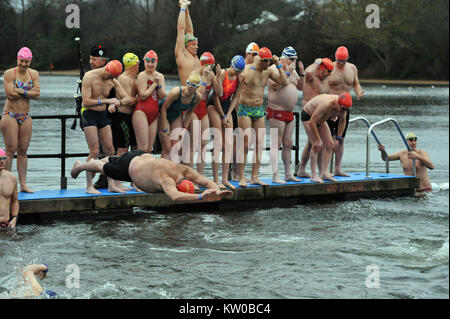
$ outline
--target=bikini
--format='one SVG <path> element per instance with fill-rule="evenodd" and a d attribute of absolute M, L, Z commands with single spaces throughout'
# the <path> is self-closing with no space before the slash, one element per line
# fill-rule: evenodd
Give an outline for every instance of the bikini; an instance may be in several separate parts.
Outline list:
<path fill-rule="evenodd" d="M 8 111 L 4 111 L 3 115 L 8 115 L 12 118 L 16 120 L 19 126 L 27 119 L 31 116 L 30 115 L 29 112 L 25 113 L 17 113 Z M 33 81 L 32 76 L 30 70 L 28 70 L 29 75 L 31 80 L 28 83 L 16 80 L 14 80 L 14 85 L 15 83 L 16 88 L 27 90 L 27 91 L 32 89 L 33 87 Z M 14 68 L 14 73 L 16 78 L 16 68 Z"/>

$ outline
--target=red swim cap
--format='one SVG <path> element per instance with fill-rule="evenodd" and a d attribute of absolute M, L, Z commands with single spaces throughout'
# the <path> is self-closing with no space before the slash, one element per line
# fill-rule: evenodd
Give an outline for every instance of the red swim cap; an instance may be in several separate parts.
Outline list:
<path fill-rule="evenodd" d="M 120 61 L 116 60 L 111 60 L 106 66 L 106 71 L 114 77 L 118 77 L 122 72 L 123 71 L 123 67 Z"/>
<path fill-rule="evenodd" d="M 334 65 L 332 61 L 328 58 L 323 58 L 321 63 L 322 67 L 326 69 L 329 73 L 334 70 Z"/>
<path fill-rule="evenodd" d="M 190 181 L 184 178 L 180 180 L 177 185 L 177 189 L 181 192 L 193 194 L 195 189 L 194 188 L 194 184 Z"/>
<path fill-rule="evenodd" d="M 335 54 L 335 56 L 336 60 L 343 61 L 347 61 L 349 56 L 349 54 L 348 49 L 344 46 L 340 46 L 337 50 Z"/>
<path fill-rule="evenodd" d="M 349 109 L 352 105 L 352 98 L 350 94 L 346 92 L 347 93 L 344 93 L 339 96 L 339 100 L 338 100 L 340 105 L 347 109 Z"/>
<path fill-rule="evenodd" d="M 215 59 L 213 55 L 209 52 L 205 52 L 201 55 L 200 60 L 201 64 L 204 65 L 211 65 L 215 64 Z"/>
<path fill-rule="evenodd" d="M 266 47 L 264 47 L 259 50 L 259 57 L 262 59 L 272 59 L 272 52 Z"/>
<path fill-rule="evenodd" d="M 155 51 L 151 50 L 147 52 L 144 57 L 144 60 L 146 60 L 146 58 L 150 59 L 154 59 L 152 58 L 156 59 L 156 62 L 158 62 L 158 56 Z"/>

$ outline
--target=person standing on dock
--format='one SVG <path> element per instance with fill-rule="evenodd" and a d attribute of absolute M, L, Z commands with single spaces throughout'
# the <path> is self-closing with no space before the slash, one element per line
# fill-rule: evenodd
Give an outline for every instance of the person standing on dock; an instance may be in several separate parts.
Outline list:
<path fill-rule="evenodd" d="M 300 180 L 294 177 L 290 169 L 292 145 L 292 136 L 295 125 L 293 112 L 298 100 L 298 90 L 303 90 L 303 80 L 296 71 L 297 53 L 293 47 L 287 47 L 283 50 L 280 61 L 282 65 L 282 69 L 286 74 L 288 78 L 288 85 L 284 86 L 280 85 L 269 79 L 268 94 L 268 102 L 267 117 L 271 128 L 276 128 L 278 133 L 276 147 L 271 152 L 271 161 L 273 174 L 272 183 L 284 183 L 287 181 L 294 181 L 299 182 Z M 278 175 L 278 161 L 279 147 L 283 144 L 282 156 L 285 170 L 285 182 Z M 303 63 L 299 60 L 298 65 L 300 74 L 304 76 L 304 70 Z M 271 68 L 275 68 L 274 64 Z"/>
<path fill-rule="evenodd" d="M 327 58 L 317 58 L 314 63 L 305 69 L 304 78 L 305 80 L 303 90 L 302 109 L 313 98 L 321 94 L 326 94 L 330 91 L 326 79 L 330 75 L 334 68 L 333 62 Z M 302 152 L 301 159 L 297 173 L 297 177 L 304 177 L 309 178 L 310 176 L 306 171 L 306 166 L 309 160 L 312 145 L 309 139 Z M 298 76 L 302 77 L 302 73 Z"/>
<path fill-rule="evenodd" d="M 246 67 L 245 71 L 239 75 L 239 85 L 236 93 L 240 100 L 236 99 L 234 103 L 239 103 L 237 111 L 239 131 L 243 136 L 244 141 L 237 148 L 237 153 L 243 155 L 243 159 L 237 158 L 239 170 L 239 186 L 243 187 L 247 187 L 247 181 L 244 174 L 244 169 L 250 143 L 250 137 L 248 131 L 254 131 L 255 139 L 255 154 L 252 169 L 251 183 L 259 185 L 268 185 L 259 179 L 258 175 L 264 140 L 266 130 L 265 125 L 263 101 L 264 103 L 264 91 L 269 79 L 283 86 L 288 85 L 288 79 L 279 58 L 275 55 L 273 56 L 269 48 L 264 47 L 259 50 L 258 56 L 253 64 Z M 276 67 L 270 68 L 272 60 Z"/>
<path fill-rule="evenodd" d="M 363 96 L 364 92 L 361 87 L 358 76 L 358 68 L 353 64 L 348 62 L 349 57 L 348 48 L 342 46 L 337 49 L 335 56 L 334 67 L 333 71 L 327 79 L 330 91 L 329 93 L 338 95 L 346 92 L 350 93 L 352 86 L 359 101 Z M 342 168 L 342 161 L 344 150 L 344 141 L 350 117 L 350 110 L 348 110 L 342 114 L 346 117 L 345 128 L 339 125 L 339 117 L 337 121 L 328 120 L 328 124 L 332 134 L 333 138 L 339 141 L 335 153 L 335 165 L 334 176 L 350 176 L 344 172 Z"/>
<path fill-rule="evenodd" d="M 19 205 L 17 188 L 18 182 L 16 177 L 9 171 L 5 169 L 6 165 L 7 157 L 5 151 L 0 147 L 0 229 L 7 227 L 12 229 L 15 228 L 19 212 Z"/>
<path fill-rule="evenodd" d="M 341 114 L 340 125 L 345 125 L 345 117 L 342 116 L 344 112 L 352 106 L 352 99 L 350 93 L 344 93 L 340 95 L 322 94 L 317 96 L 312 99 L 304 106 L 301 114 L 301 118 L 305 131 L 308 136 L 308 141 L 312 144 L 311 151 L 309 156 L 311 161 L 311 181 L 323 183 L 323 180 L 338 181 L 332 177 L 328 167 L 332 152 L 336 146 L 332 138 L 327 122 L 329 118 L 336 119 Z M 324 148 L 322 161 L 318 164 L 323 166 L 319 171 L 319 175 L 317 175 L 316 168 L 318 162 L 317 157 Z"/>
<path fill-rule="evenodd" d="M 4 87 L 6 95 L 6 102 L 0 122 L 0 126 L 5 146 L 7 159 L 6 164 L 6 169 L 11 171 L 13 161 L 15 152 L 17 155 L 17 169 L 21 192 L 33 193 L 34 191 L 29 188 L 26 181 L 28 164 L 27 151 L 31 140 L 32 132 L 32 118 L 30 112 L 30 100 L 37 100 L 40 96 L 39 73 L 35 70 L 30 68 L 33 57 L 31 50 L 26 47 L 22 47 L 17 54 L 17 67 L 6 70 L 4 74 Z"/>
<path fill-rule="evenodd" d="M 413 176 L 413 171 L 412 160 L 416 158 L 416 175 L 420 180 L 420 186 L 418 191 L 417 189 L 418 194 L 432 191 L 432 186 L 431 182 L 429 178 L 427 169 L 434 170 L 434 165 L 430 159 L 428 154 L 425 150 L 421 149 L 417 149 L 417 136 L 413 133 L 407 133 L 406 139 L 411 151 L 405 150 L 399 151 L 393 154 L 388 156 L 387 161 L 393 161 L 400 160 L 403 170 L 404 174 L 409 176 Z M 385 153 L 385 145 L 378 145 L 378 148 L 381 153 Z M 387 159 L 382 155 L 383 162 Z"/>
<path fill-rule="evenodd" d="M 120 157 L 111 157 L 100 160 L 93 160 L 83 163 L 80 160 L 75 162 L 71 172 L 72 178 L 77 178 L 81 171 L 86 171 L 104 173 L 111 180 L 129 181 L 134 183 L 139 189 L 145 192 L 152 193 L 165 192 L 173 201 L 180 202 L 208 202 L 221 200 L 222 198 L 231 196 L 234 192 L 227 190 L 221 191 L 219 187 L 213 182 L 186 165 L 178 164 L 163 158 L 158 158 L 139 150 L 126 153 Z M 193 183 L 208 188 L 200 194 L 194 194 L 195 187 Z"/>
<path fill-rule="evenodd" d="M 102 145 L 105 155 L 113 155 L 114 151 L 110 121 L 105 112 L 107 106 L 120 107 L 123 105 L 131 105 L 134 98 L 130 97 L 116 78 L 122 73 L 123 67 L 119 60 L 112 60 L 105 67 L 89 71 L 84 75 L 82 86 L 82 93 L 83 107 L 81 113 L 82 126 L 89 149 L 89 154 L 87 161 L 98 158 L 99 152 L 99 143 Z M 86 192 L 92 194 L 101 194 L 95 189 L 92 181 L 93 177 L 89 172 L 87 175 L 87 185 Z M 121 100 L 114 98 L 107 98 L 113 88 L 123 97 Z"/>

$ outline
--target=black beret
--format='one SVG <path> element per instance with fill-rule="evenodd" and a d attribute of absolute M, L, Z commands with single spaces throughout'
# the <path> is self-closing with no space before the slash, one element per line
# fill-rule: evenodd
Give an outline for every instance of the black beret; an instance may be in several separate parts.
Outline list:
<path fill-rule="evenodd" d="M 91 50 L 90 55 L 94 57 L 101 57 L 106 58 L 107 56 L 107 52 L 106 48 L 101 45 L 94 45 Z"/>

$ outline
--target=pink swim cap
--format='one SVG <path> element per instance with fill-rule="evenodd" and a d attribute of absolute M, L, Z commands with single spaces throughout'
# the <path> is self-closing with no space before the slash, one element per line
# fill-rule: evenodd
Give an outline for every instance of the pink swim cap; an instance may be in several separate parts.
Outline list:
<path fill-rule="evenodd" d="M 4 150 L 0 147 L 0 157 L 6 157 L 6 154 Z"/>
<path fill-rule="evenodd" d="M 32 60 L 33 56 L 31 50 L 27 47 L 23 47 L 19 50 L 18 55 L 18 59 L 24 59 L 30 61 Z"/>

